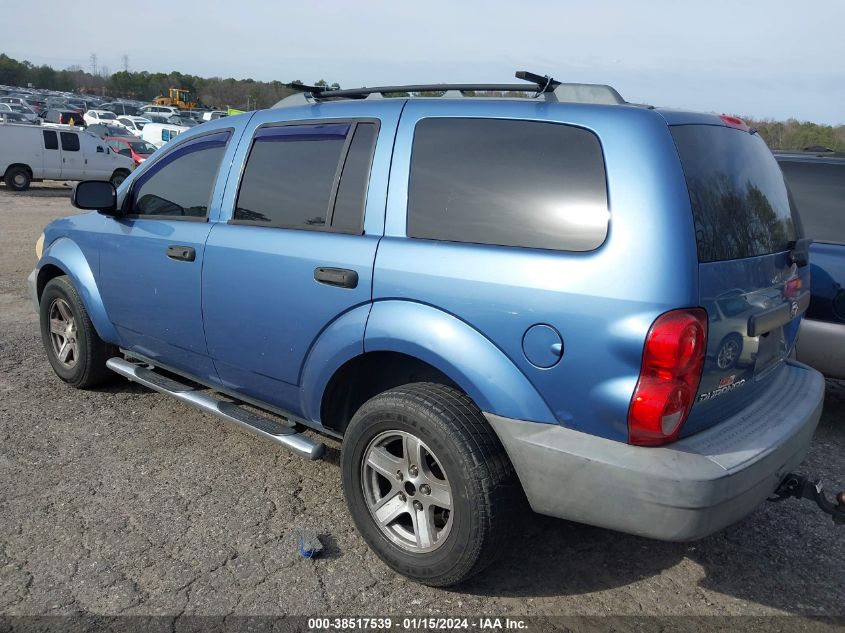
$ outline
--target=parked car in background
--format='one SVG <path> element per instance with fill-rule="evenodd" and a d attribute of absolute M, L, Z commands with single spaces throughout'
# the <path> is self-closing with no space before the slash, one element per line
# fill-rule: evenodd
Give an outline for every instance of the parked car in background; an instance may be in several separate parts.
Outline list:
<path fill-rule="evenodd" d="M 741 520 L 768 497 L 808 451 L 822 408 L 825 382 L 817 371 L 789 359 L 808 298 L 809 273 L 782 173 L 761 137 L 733 117 L 634 106 L 608 86 L 567 85 L 537 76 L 535 98 L 355 98 L 402 88 L 344 91 L 350 98 L 297 94 L 271 109 L 209 122 L 183 132 L 140 166 L 118 192 L 105 183 L 78 184 L 72 199 L 77 208 L 98 211 L 59 219 L 46 228 L 28 286 L 39 315 L 44 351 L 57 376 L 73 387 L 90 387 L 108 378 L 111 371 L 242 426 L 307 458 L 318 458 L 325 447 L 296 426 L 307 426 L 342 440 L 340 468 L 348 510 L 365 541 L 392 568 L 422 583 L 450 586 L 478 572 L 506 547 L 526 547 L 510 530 L 525 498 L 540 513 L 663 540 L 697 539 Z M 754 363 L 718 363 L 718 347 L 732 326 L 758 340 Z M 728 299 L 739 303 L 721 306 L 719 336 L 709 336 L 707 305 Z M 152 122 L 142 132 L 162 131 Z"/>
<path fill-rule="evenodd" d="M 71 128 L 50 128 L 28 125 L 1 125 L 0 130 L 0 172 L 8 189 L 19 191 L 27 189 L 32 181 L 49 180 L 78 180 L 89 179 L 109 181 L 116 187 L 127 177 L 135 165 L 131 158 L 112 152 L 104 142 L 83 131 Z"/>
<path fill-rule="evenodd" d="M 796 202 L 806 236 L 814 240 L 810 250 L 811 284 L 812 297 L 808 311 L 802 322 L 796 350 L 798 359 L 814 367 L 830 377 L 845 379 L 845 155 L 829 151 L 779 152 L 776 156 Z"/>
<path fill-rule="evenodd" d="M 15 112 L 20 115 L 28 121 L 33 122 L 40 122 L 36 112 L 27 106 L 14 103 L 0 103 L 0 112 Z"/>
<path fill-rule="evenodd" d="M 104 110 L 89 110 L 85 112 L 84 117 L 85 122 L 90 126 L 101 124 L 110 125 L 114 124 L 117 118 L 116 114 L 112 112 Z"/>
<path fill-rule="evenodd" d="M 179 116 L 171 116 L 167 118 L 165 122 L 169 124 L 191 128 L 201 124 L 189 116 L 181 115 Z"/>
<path fill-rule="evenodd" d="M 5 123 L 13 123 L 31 125 L 39 125 L 40 119 L 32 120 L 17 112 L 11 111 L 4 111 L 0 110 L 0 122 Z"/>
<path fill-rule="evenodd" d="M 144 126 L 152 121 L 149 119 L 144 117 L 127 115 L 125 116 L 118 116 L 115 124 L 123 127 L 134 135 L 140 137 Z"/>
<path fill-rule="evenodd" d="M 4 96 L 0 98 L 0 103 L 12 104 L 23 105 L 27 104 L 26 98 L 19 96 Z"/>
<path fill-rule="evenodd" d="M 136 165 L 143 163 L 157 148 L 149 143 L 136 137 L 106 137 L 104 140 L 113 151 L 125 156 L 132 158 Z"/>
<path fill-rule="evenodd" d="M 92 125 L 87 128 L 88 132 L 102 139 L 108 137 L 125 137 L 136 138 L 134 134 L 123 126 L 115 125 L 95 124 L 97 125 Z"/>
<path fill-rule="evenodd" d="M 216 110 L 211 111 L 203 112 L 201 116 L 203 121 L 217 120 L 215 119 L 224 117 L 228 115 L 226 111 Z"/>
<path fill-rule="evenodd" d="M 138 114 L 141 116 L 153 115 L 170 116 L 178 116 L 181 111 L 177 108 L 169 106 L 151 105 L 146 105 L 138 108 Z"/>
<path fill-rule="evenodd" d="M 67 103 L 67 99 L 64 97 L 48 97 L 45 101 L 45 109 L 49 109 L 70 110 L 72 111 L 83 112 L 75 107 L 72 107 Z"/>
<path fill-rule="evenodd" d="M 87 125 L 82 114 L 76 111 L 68 110 L 48 109 L 41 117 L 44 122 L 58 124 L 75 126 L 80 127 L 86 127 Z"/>
<path fill-rule="evenodd" d="M 113 102 L 101 105 L 99 109 L 111 111 L 119 116 L 137 116 L 139 108 L 131 104 L 120 102 Z"/>
<path fill-rule="evenodd" d="M 89 105 L 84 99 L 68 98 L 67 101 L 68 105 L 77 110 L 83 113 L 89 109 Z"/>
<path fill-rule="evenodd" d="M 142 131 L 141 138 L 158 148 L 162 146 L 180 134 L 190 129 L 189 127 L 176 125 L 165 123 L 159 123 L 153 122 L 145 125 Z"/>

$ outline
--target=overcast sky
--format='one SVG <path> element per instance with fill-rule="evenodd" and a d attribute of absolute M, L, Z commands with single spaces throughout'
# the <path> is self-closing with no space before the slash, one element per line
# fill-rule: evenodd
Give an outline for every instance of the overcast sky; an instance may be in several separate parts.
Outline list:
<path fill-rule="evenodd" d="M 135 3 L 69 3 L 65 0 L 41 0 L 25 11 L 4 12 L 0 25 L 0 53 L 61 68 L 76 64 L 87 69 L 91 52 L 112 71 L 121 70 L 123 54 L 129 55 L 130 70 L 180 71 L 196 75 L 311 82 L 321 78 L 349 86 L 432 82 L 509 82 L 516 70 L 526 69 L 564 81 L 611 83 L 630 101 L 778 119 L 794 118 L 832 124 L 845 124 L 845 0 L 766 0 L 690 2 L 686 0 L 498 1 L 455 1 L 259 2 L 255 0 L 204 0 L 200 2 L 145 0 Z"/>

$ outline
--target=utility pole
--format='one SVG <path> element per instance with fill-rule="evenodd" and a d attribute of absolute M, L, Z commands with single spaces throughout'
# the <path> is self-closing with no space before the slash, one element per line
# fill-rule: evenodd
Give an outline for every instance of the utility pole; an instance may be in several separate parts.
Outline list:
<path fill-rule="evenodd" d="M 122 59 L 123 68 L 124 72 L 129 72 L 129 58 L 128 54 L 123 54 Z"/>
<path fill-rule="evenodd" d="M 91 53 L 89 58 L 89 62 L 90 72 L 92 76 L 96 76 L 97 72 L 98 60 L 96 53 Z"/>

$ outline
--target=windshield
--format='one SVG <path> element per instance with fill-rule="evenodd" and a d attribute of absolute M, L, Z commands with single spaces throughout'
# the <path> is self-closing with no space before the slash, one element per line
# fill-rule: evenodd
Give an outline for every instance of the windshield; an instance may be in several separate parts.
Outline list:
<path fill-rule="evenodd" d="M 151 144 L 147 142 L 131 142 L 129 144 L 133 151 L 138 154 L 143 155 L 148 155 L 153 153 L 157 148 Z"/>
<path fill-rule="evenodd" d="M 694 218 L 699 262 L 709 262 L 745 258 L 789 250 L 789 242 L 797 238 L 784 178 L 773 156 L 759 135 L 732 128 L 710 125 L 678 125 L 671 128 L 680 157 L 689 193 Z"/>
<path fill-rule="evenodd" d="M 98 115 L 100 119 L 109 120 L 114 120 L 117 118 L 115 114 L 110 112 L 102 112 Z"/>

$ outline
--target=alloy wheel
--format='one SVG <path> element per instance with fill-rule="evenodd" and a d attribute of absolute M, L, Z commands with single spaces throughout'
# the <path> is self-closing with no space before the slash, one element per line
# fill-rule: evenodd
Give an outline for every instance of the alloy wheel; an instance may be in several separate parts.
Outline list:
<path fill-rule="evenodd" d="M 55 298 L 50 306 L 49 315 L 50 336 L 54 353 L 57 359 L 64 367 L 69 369 L 75 366 L 79 357 L 79 345 L 77 336 L 78 332 L 76 322 L 70 307 L 64 299 Z"/>
<path fill-rule="evenodd" d="M 410 433 L 395 430 L 381 433 L 371 441 L 364 454 L 361 477 L 365 501 L 372 518 L 381 531 L 389 540 L 405 550 L 415 553 L 431 552 L 443 545 L 452 527 L 452 488 L 439 460 L 427 445 Z"/>

